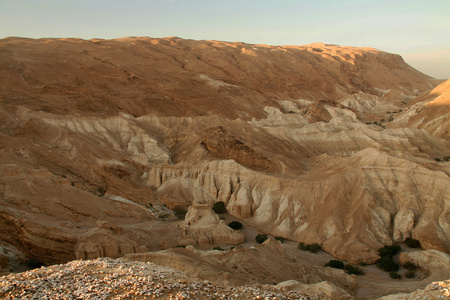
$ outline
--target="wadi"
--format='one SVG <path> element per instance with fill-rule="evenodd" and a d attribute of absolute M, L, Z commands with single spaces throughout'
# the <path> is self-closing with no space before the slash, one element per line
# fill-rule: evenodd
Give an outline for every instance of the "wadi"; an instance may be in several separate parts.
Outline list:
<path fill-rule="evenodd" d="M 319 43 L 297 46 L 274 46 L 176 38 L 131 37 L 109 40 L 1 38 L 0 43 L 0 266 L 0 298 L 19 297 L 30 300 L 40 285 L 43 294 L 51 289 L 40 278 L 65 274 L 52 288 L 66 287 L 65 295 L 83 287 L 63 281 L 81 275 L 108 281 L 95 284 L 107 286 L 122 277 L 137 283 L 151 275 L 155 285 L 169 289 L 132 294 L 127 286 L 118 287 L 103 299 L 259 299 L 329 299 L 405 299 L 427 295 L 437 300 L 450 294 L 450 81 L 432 78 L 407 65 L 401 56 L 370 48 L 359 48 Z M 42 269 L 17 273 L 42 264 Z"/>

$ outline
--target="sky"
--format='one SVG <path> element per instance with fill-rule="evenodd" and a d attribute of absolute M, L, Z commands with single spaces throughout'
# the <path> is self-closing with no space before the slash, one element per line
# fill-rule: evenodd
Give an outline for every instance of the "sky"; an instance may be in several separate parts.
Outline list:
<path fill-rule="evenodd" d="M 257 44 L 280 45 L 298 45 L 320 42 L 349 46 L 370 47 L 402 55 L 406 62 L 420 71 L 435 78 L 445 79 L 450 78 L 450 0 L 235 0 L 32 0 L 0 0 L 0 38 L 13 36 L 35 38 L 51 37 L 58 38 L 74 37 L 83 39 L 100 38 L 108 39 L 129 36 L 147 36 L 155 38 L 170 36 L 200 40 L 236 41 Z"/>

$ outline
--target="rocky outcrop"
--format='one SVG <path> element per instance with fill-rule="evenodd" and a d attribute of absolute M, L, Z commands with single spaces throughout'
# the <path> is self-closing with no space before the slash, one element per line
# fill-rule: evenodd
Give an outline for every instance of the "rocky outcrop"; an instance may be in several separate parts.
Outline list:
<path fill-rule="evenodd" d="M 134 254 L 129 254 L 123 257 L 125 262 L 136 261 L 152 262 L 160 265 L 176 269 L 181 271 L 190 277 L 208 280 L 215 284 L 236 286 L 257 283 L 274 285 L 287 280 L 295 280 L 299 282 L 312 284 L 326 281 L 330 282 L 328 287 L 332 293 L 332 285 L 336 287 L 333 292 L 341 291 L 345 294 L 356 295 L 358 284 L 356 279 L 340 270 L 335 273 L 331 272 L 326 268 L 313 267 L 288 254 L 281 244 L 273 239 L 269 239 L 261 245 L 250 248 L 238 247 L 225 251 L 205 251 L 197 250 L 191 246 L 163 251 Z"/>
<path fill-rule="evenodd" d="M 242 167 L 233 161 L 207 163 L 194 168 L 165 167 L 159 170 L 154 168 L 149 176 L 149 184 L 159 188 L 189 179 L 200 190 L 204 198 L 226 202 L 228 212 L 263 230 L 270 228 L 271 234 L 283 236 L 292 240 L 323 244 L 325 250 L 340 258 L 357 263 L 361 261 L 372 262 L 378 258 L 376 250 L 383 245 L 403 240 L 412 234 L 423 242 L 424 247 L 434 247 L 447 251 L 448 243 L 445 237 L 440 239 L 442 229 L 447 227 L 445 219 L 429 217 L 436 214 L 444 216 L 448 205 L 447 186 L 448 177 L 443 173 L 431 171 L 405 160 L 393 158 L 386 153 L 373 149 L 367 149 L 350 158 L 342 159 L 340 164 L 337 158 L 324 156 L 316 160 L 316 170 L 323 168 L 323 175 L 313 172 L 298 179 L 294 177 L 279 178 L 268 174 L 264 175 Z M 435 205 L 427 207 L 421 195 L 429 195 L 428 202 L 437 201 Z M 423 227 L 434 228 L 425 235 Z M 412 191 L 411 182 L 416 182 Z M 430 244 L 428 240 L 433 240 L 435 244 Z M 345 206 L 339 199 L 345 200 Z"/>
<path fill-rule="evenodd" d="M 412 264 L 422 269 L 431 274 L 435 277 L 439 277 L 446 278 L 450 277 L 450 257 L 448 254 L 435 250 L 428 250 L 424 251 L 405 252 L 401 253 L 399 257 L 399 263 L 402 265 Z"/>
<path fill-rule="evenodd" d="M 200 246 L 211 245 L 230 244 L 235 245 L 243 243 L 246 240 L 243 232 L 235 230 L 226 225 L 223 220 L 219 219 L 218 215 L 213 212 L 211 204 L 202 204 L 194 203 L 189 209 L 185 217 L 183 237 L 179 244 L 184 246 L 191 245 L 198 245 Z"/>
<path fill-rule="evenodd" d="M 377 299 L 382 300 L 392 300 L 415 299 L 447 299 L 450 295 L 450 280 L 443 281 L 439 281 L 431 283 L 424 288 L 425 289 L 420 289 L 410 293 L 401 293 L 385 296 Z"/>
<path fill-rule="evenodd" d="M 411 233 L 414 226 L 414 216 L 415 218 L 414 212 L 406 208 L 401 209 L 403 210 L 398 211 L 396 215 L 395 215 L 393 227 L 393 241 L 395 242 L 404 241 L 405 239 L 410 237 L 410 233 Z"/>
<path fill-rule="evenodd" d="M 283 282 L 279 283 L 276 287 L 286 292 L 293 291 L 300 291 L 306 295 L 313 297 L 318 295 L 332 299 L 350 299 L 352 296 L 344 290 L 337 287 L 329 282 L 326 281 L 314 284 L 302 284 L 297 281 L 293 280 Z"/>

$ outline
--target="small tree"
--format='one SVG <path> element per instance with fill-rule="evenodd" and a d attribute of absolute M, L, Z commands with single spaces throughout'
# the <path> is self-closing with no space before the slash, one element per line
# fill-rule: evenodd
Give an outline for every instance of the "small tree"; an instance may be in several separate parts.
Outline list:
<path fill-rule="evenodd" d="M 229 223 L 228 226 L 233 229 L 235 230 L 239 230 L 243 228 L 243 226 L 240 222 L 236 221 L 233 221 Z"/>
<path fill-rule="evenodd" d="M 307 250 L 307 246 L 304 242 L 300 242 L 298 246 L 299 249 L 306 251 Z"/>
<path fill-rule="evenodd" d="M 398 253 L 401 249 L 402 248 L 398 245 L 393 245 L 389 246 L 385 246 L 382 248 L 378 249 L 379 255 L 382 257 L 389 257 L 391 258 Z"/>
<path fill-rule="evenodd" d="M 305 244 L 304 242 L 300 242 L 298 246 L 298 248 L 302 250 L 311 252 L 312 253 L 317 253 L 320 249 L 321 251 L 321 246 L 318 244 L 317 243 L 313 244 Z"/>
<path fill-rule="evenodd" d="M 326 264 L 324 265 L 330 267 L 332 268 L 341 269 L 345 268 L 344 267 L 344 263 L 342 261 L 336 260 L 331 260 Z"/>
<path fill-rule="evenodd" d="M 413 248 L 421 248 L 421 246 L 420 241 L 412 238 L 407 238 L 405 241 L 405 243 L 408 247 Z"/>
<path fill-rule="evenodd" d="M 317 253 L 320 249 L 321 251 L 321 246 L 319 244 L 315 243 L 315 244 L 308 245 L 307 250 L 311 252 L 312 253 Z"/>
<path fill-rule="evenodd" d="M 391 278 L 396 279 L 401 279 L 401 275 L 399 273 L 395 272 L 390 272 L 389 275 Z"/>
<path fill-rule="evenodd" d="M 215 213 L 218 214 L 222 214 L 227 212 L 225 204 L 223 201 L 217 201 L 219 202 L 215 202 L 212 208 Z"/>
<path fill-rule="evenodd" d="M 415 276 L 415 272 L 411 270 L 407 270 L 409 271 L 405 272 L 405 277 L 408 278 L 414 278 Z"/>
<path fill-rule="evenodd" d="M 394 272 L 398 271 L 399 267 L 399 264 L 398 264 L 391 259 L 393 258 L 387 257 L 382 257 L 376 262 L 378 267 L 387 272 Z"/>
<path fill-rule="evenodd" d="M 359 275 L 363 275 L 366 273 L 362 270 L 357 266 L 351 265 L 352 264 L 348 264 L 344 266 L 344 268 L 345 272 L 349 274 Z"/>
<path fill-rule="evenodd" d="M 264 241 L 268 239 L 268 236 L 265 234 L 258 234 L 255 238 L 256 242 L 260 244 L 262 244 Z"/>

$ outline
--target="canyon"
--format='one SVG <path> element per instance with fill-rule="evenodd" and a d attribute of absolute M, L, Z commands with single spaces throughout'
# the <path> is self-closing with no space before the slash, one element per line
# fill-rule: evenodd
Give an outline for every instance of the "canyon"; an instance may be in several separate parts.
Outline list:
<path fill-rule="evenodd" d="M 450 247 L 450 81 L 434 79 L 410 67 L 400 56 L 370 48 L 359 48 L 318 43 L 299 46 L 275 46 L 168 38 L 127 37 L 113 40 L 49 39 L 7 38 L 0 41 L 0 263 L 5 272 L 32 258 L 48 265 L 106 257 L 137 261 L 149 261 L 180 270 L 194 277 L 220 283 L 226 279 L 230 285 L 263 283 L 278 284 L 292 279 L 306 285 L 328 281 L 340 290 L 342 298 L 358 296 L 358 280 L 348 275 L 305 264 L 303 256 L 294 260 L 297 243 L 319 244 L 324 252 L 320 259 L 338 259 L 353 264 L 373 265 L 380 257 L 377 250 L 385 245 L 402 244 L 408 238 L 419 240 L 423 250 L 412 260 L 430 273 L 428 278 L 401 292 L 411 292 L 434 281 L 449 279 L 450 275 L 422 261 L 427 257 L 436 264 L 448 263 Z M 255 247 L 254 236 L 262 232 L 270 237 L 267 243 Z M 217 201 L 225 204 L 227 213 L 219 216 L 211 209 Z M 231 219 L 241 222 L 245 229 L 236 231 L 226 225 Z M 268 261 L 274 261 L 273 270 L 251 267 Z M 372 293 L 377 297 L 397 291 L 392 288 Z M 174 213 L 178 208 L 188 212 L 183 220 Z M 219 258 L 214 246 L 227 249 Z M 283 244 L 273 241 L 279 236 L 289 242 Z"/>

